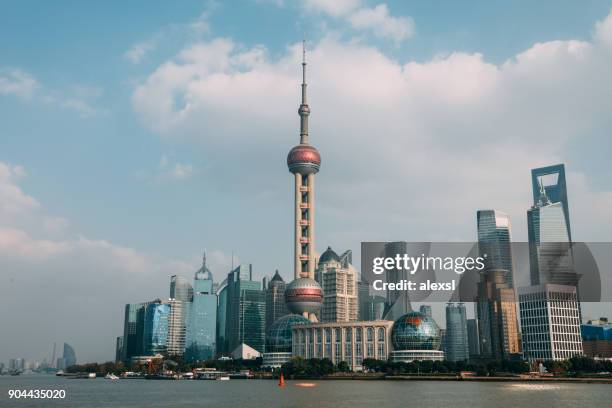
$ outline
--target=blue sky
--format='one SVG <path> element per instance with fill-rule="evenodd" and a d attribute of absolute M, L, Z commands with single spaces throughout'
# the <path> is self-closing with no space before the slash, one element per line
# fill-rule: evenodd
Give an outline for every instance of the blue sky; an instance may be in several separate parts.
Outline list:
<path fill-rule="evenodd" d="M 49 289 L 27 284 L 48 278 L 32 272 L 47 268 L 59 290 L 77 274 L 87 286 L 90 272 L 100 277 L 101 286 L 86 300 L 93 306 L 104 304 L 103 282 L 116 278 L 125 288 L 114 295 L 114 311 L 104 318 L 104 328 L 119 335 L 121 304 L 165 295 L 170 274 L 195 272 L 202 248 L 207 247 L 217 280 L 227 272 L 232 251 L 240 261 L 253 263 L 257 276 L 271 275 L 276 267 L 288 279 L 291 265 L 291 178 L 285 166 L 285 154 L 298 141 L 299 44 L 305 32 L 309 43 L 312 141 L 322 151 L 323 167 L 318 179 L 317 248 L 357 249 L 361 240 L 474 240 L 476 209 L 496 207 L 510 212 L 517 241 L 526 239 L 525 211 L 529 206 L 529 168 L 554 162 L 567 163 L 574 235 L 581 240 L 609 240 L 612 221 L 606 207 L 612 201 L 608 136 L 611 129 L 608 74 L 612 1 L 400 2 L 337 1 L 335 8 L 317 0 L 300 2 L 260 0 L 228 3 L 199 1 L 165 2 L 4 2 L 0 16 L 0 160 L 6 204 L 0 226 L 11 233 L 1 257 L 15 295 Z M 59 328 L 28 348 L 41 348 L 64 333 Z M 90 349 L 84 355 L 100 359 L 110 353 L 109 341 L 102 353 Z M 69 334 L 82 349 L 89 339 Z M 2 315 L 2 326 L 16 324 L 14 319 Z M 86 253 L 101 262 L 83 261 Z M 29 250 L 41 254 L 34 262 Z M 27 354 L 26 346 L 13 352 Z"/>

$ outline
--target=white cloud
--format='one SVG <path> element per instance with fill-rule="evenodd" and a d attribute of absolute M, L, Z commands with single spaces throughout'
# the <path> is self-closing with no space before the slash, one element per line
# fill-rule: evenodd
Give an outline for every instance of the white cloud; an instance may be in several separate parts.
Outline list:
<path fill-rule="evenodd" d="M 354 10 L 362 4 L 361 0 L 337 0 L 333 1 L 319 0 L 308 0 L 304 2 L 304 6 L 309 10 L 324 13 L 334 17 L 341 17 L 345 16 Z"/>
<path fill-rule="evenodd" d="M 364 239 L 393 239 L 404 233 L 416 239 L 473 239 L 475 210 L 479 208 L 500 208 L 512 214 L 515 236 L 525 240 L 525 210 L 530 206 L 529 168 L 567 160 L 570 143 L 598 132 L 609 132 L 609 118 L 612 112 L 612 79 L 607 72 L 612 60 L 612 42 L 603 41 L 606 23 L 600 23 L 591 41 L 555 41 L 537 43 L 502 64 L 489 63 L 481 54 L 455 52 L 423 62 L 392 60 L 374 47 L 325 37 L 309 51 L 309 96 L 311 107 L 312 142 L 322 151 L 323 163 L 318 185 L 319 221 L 324 225 L 333 219 L 334 232 L 319 228 L 319 233 L 352 245 Z M 190 139 L 218 155 L 210 158 L 222 170 L 217 182 L 255 191 L 262 186 L 245 183 L 240 172 L 227 165 L 228 160 L 247 162 L 256 156 L 259 179 L 271 182 L 280 177 L 278 162 L 296 139 L 286 137 L 297 132 L 295 108 L 299 99 L 300 44 L 293 45 L 279 59 L 271 59 L 266 51 L 258 51 L 257 63 L 246 66 L 237 63 L 255 50 L 238 47 L 230 39 L 215 39 L 183 48 L 177 57 L 160 65 L 133 92 L 133 105 L 145 125 L 167 138 Z M 611 217 L 605 215 L 583 230 L 583 240 L 603 236 L 596 224 L 612 225 Z M 605 199 L 608 192 L 591 192 Z"/>
<path fill-rule="evenodd" d="M 362 8 L 356 11 L 349 16 L 349 21 L 354 29 L 365 29 L 372 30 L 375 36 L 381 38 L 390 39 L 398 43 L 411 37 L 414 33 L 414 21 L 408 17 L 394 17 L 390 15 L 388 8 L 386 4 L 380 4 L 373 8 Z"/>
<path fill-rule="evenodd" d="M 0 67 L 0 95 L 13 95 L 22 98 L 30 98 L 39 85 L 36 79 L 28 73 L 16 68 L 4 67 L 5 68 Z"/>
<path fill-rule="evenodd" d="M 128 60 L 134 64 L 140 63 L 149 52 L 155 50 L 156 46 L 155 41 L 151 40 L 149 41 L 141 42 L 133 45 L 131 48 L 124 53 L 124 58 Z"/>

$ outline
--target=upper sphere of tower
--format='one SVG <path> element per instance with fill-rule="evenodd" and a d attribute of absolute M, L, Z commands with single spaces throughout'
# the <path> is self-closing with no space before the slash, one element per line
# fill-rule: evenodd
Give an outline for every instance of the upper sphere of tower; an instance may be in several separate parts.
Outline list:
<path fill-rule="evenodd" d="M 292 148 L 289 153 L 287 159 L 287 163 L 290 172 L 305 175 L 318 172 L 321 164 L 321 158 L 317 149 L 311 145 L 305 144 L 301 144 Z"/>

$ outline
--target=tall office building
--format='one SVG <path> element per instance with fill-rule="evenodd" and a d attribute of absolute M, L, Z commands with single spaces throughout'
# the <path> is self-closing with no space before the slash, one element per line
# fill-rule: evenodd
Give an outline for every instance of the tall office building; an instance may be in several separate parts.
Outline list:
<path fill-rule="evenodd" d="M 289 313 L 285 303 L 285 294 L 286 284 L 277 270 L 276 270 L 274 275 L 270 281 L 264 286 L 266 291 L 266 334 L 274 322 L 276 322 L 281 317 Z"/>
<path fill-rule="evenodd" d="M 228 292 L 227 277 L 218 286 L 216 291 L 217 295 L 217 318 L 216 341 L 216 349 L 217 355 L 226 356 L 229 354 L 226 329 L 227 315 L 227 296 Z"/>
<path fill-rule="evenodd" d="M 216 353 L 217 297 L 213 290 L 213 277 L 211 271 L 207 268 L 206 261 L 206 255 L 204 252 L 202 267 L 196 272 L 195 276 L 193 289 L 194 289 L 189 318 L 189 322 L 187 325 L 187 338 L 185 356 L 188 361 L 199 361 L 213 359 Z"/>
<path fill-rule="evenodd" d="M 115 358 L 115 363 L 120 363 L 123 359 L 123 336 L 119 336 L 117 337 L 116 337 Z"/>
<path fill-rule="evenodd" d="M 76 365 L 77 361 L 75 353 L 73 347 L 68 344 L 69 343 L 64 343 L 63 348 L 63 356 L 57 359 L 56 366 L 58 370 L 65 370 L 71 366 Z M 19 359 L 21 360 L 21 367 L 22 367 L 21 371 L 23 371 L 24 366 L 23 365 L 23 359 Z"/>
<path fill-rule="evenodd" d="M 396 320 L 412 310 L 410 299 L 408 295 L 408 291 L 387 290 L 386 308 L 384 314 L 384 319 L 391 320 Z M 385 244 L 385 257 L 394 257 L 398 254 L 404 254 L 408 253 L 408 246 L 407 242 L 398 241 L 400 242 L 391 242 Z M 387 270 L 386 275 L 386 281 L 390 283 L 397 283 L 410 278 L 408 271 L 403 269 L 392 268 Z"/>
<path fill-rule="evenodd" d="M 170 314 L 170 304 L 166 301 L 163 302 L 159 299 L 148 304 L 145 309 L 144 325 L 142 353 L 129 356 L 131 357 L 143 355 L 167 354 L 167 344 L 169 327 L 168 322 Z"/>
<path fill-rule="evenodd" d="M 445 352 L 446 359 L 450 361 L 464 361 L 469 359 L 468 335 L 466 313 L 465 305 L 462 303 L 448 303 L 446 306 L 446 325 Z"/>
<path fill-rule="evenodd" d="M 478 319 L 467 319 L 468 340 L 468 344 L 470 359 L 480 356 L 480 343 L 478 327 Z"/>
<path fill-rule="evenodd" d="M 564 223 L 566 230 L 567 239 L 571 242 L 571 233 L 566 181 L 565 176 L 565 169 L 563 164 L 559 164 L 540 168 L 532 169 L 531 173 L 532 179 L 532 184 L 533 202 L 535 206 L 541 198 L 543 188 L 545 194 L 551 203 L 560 203 L 563 211 Z"/>
<path fill-rule="evenodd" d="M 317 279 L 321 284 L 323 291 L 323 306 L 320 319 L 324 322 L 344 322 L 357 321 L 358 317 L 358 304 L 356 272 L 355 268 L 349 264 L 347 255 L 342 258 L 335 253 L 329 246 L 325 252 L 320 256 L 317 271 Z"/>
<path fill-rule="evenodd" d="M 523 338 L 523 349 L 525 358 L 530 361 L 545 360 L 559 360 L 568 359 L 574 356 L 583 354 L 583 348 L 580 327 L 580 314 L 576 286 L 547 284 L 521 288 L 519 290 L 520 315 Z"/>
<path fill-rule="evenodd" d="M 516 294 L 514 288 L 513 268 L 511 244 L 511 224 L 507 214 L 497 210 L 478 210 L 477 215 L 477 228 L 479 255 L 485 259 L 485 267 L 481 273 L 478 285 L 476 308 L 478 320 L 478 335 L 480 343 L 479 351 L 483 358 L 506 360 L 520 353 L 520 338 L 516 305 Z"/>
<path fill-rule="evenodd" d="M 144 355 L 144 339 L 143 341 L 145 322 L 145 314 L 147 306 L 155 301 L 151 302 L 147 302 L 130 304 L 125 305 L 124 325 L 123 342 L 122 355 L 121 359 L 127 363 L 131 357 L 136 356 Z"/>
<path fill-rule="evenodd" d="M 371 320 L 366 316 L 368 316 L 369 302 L 370 298 L 369 289 L 369 282 L 362 280 L 358 280 L 357 284 L 358 302 L 358 320 L 360 321 Z"/>
<path fill-rule="evenodd" d="M 498 210 L 477 210 L 477 224 L 478 244 L 480 256 L 486 255 L 485 262 L 485 270 L 503 270 L 508 271 L 504 277 L 504 281 L 510 288 L 514 287 L 513 278 L 513 270 L 511 246 L 511 224 L 508 215 Z"/>
<path fill-rule="evenodd" d="M 305 44 L 303 50 L 302 73 L 302 87 L 301 104 L 298 110 L 300 118 L 300 144 L 292 148 L 287 157 L 287 163 L 289 170 L 294 176 L 295 189 L 294 204 L 294 279 L 287 287 L 285 293 L 287 307 L 293 313 L 300 314 L 312 321 L 317 321 L 316 313 L 320 310 L 323 299 L 322 289 L 315 279 L 315 175 L 320 170 L 321 158 L 317 149 L 309 143 L 308 121 L 310 113 L 310 108 L 307 102 Z"/>
<path fill-rule="evenodd" d="M 240 265 L 228 274 L 227 283 L 226 336 L 230 354 L 235 348 L 244 343 L 260 352 L 264 352 L 265 328 L 265 317 L 266 297 L 260 282 L 252 280 L 252 265 Z"/>
<path fill-rule="evenodd" d="M 534 204 L 527 212 L 531 285 L 549 284 L 578 286 L 579 275 L 574 268 L 567 198 L 563 165 L 531 170 L 534 193 Z M 552 185 L 547 185 L 550 168 L 556 170 L 557 182 Z M 535 193 L 536 187 L 539 191 L 537 198 Z"/>
<path fill-rule="evenodd" d="M 478 300 L 476 304 L 477 308 L 481 355 L 486 358 L 501 360 L 507 360 L 520 353 L 520 335 L 519 331 L 516 298 L 515 292 L 506 281 L 507 271 L 503 269 L 487 270 L 481 275 L 481 280 L 478 284 Z"/>
<path fill-rule="evenodd" d="M 193 298 L 194 289 L 187 279 L 185 277 L 178 275 L 174 275 L 171 277 L 170 288 L 170 298 L 178 300 L 184 302 L 191 302 Z"/>

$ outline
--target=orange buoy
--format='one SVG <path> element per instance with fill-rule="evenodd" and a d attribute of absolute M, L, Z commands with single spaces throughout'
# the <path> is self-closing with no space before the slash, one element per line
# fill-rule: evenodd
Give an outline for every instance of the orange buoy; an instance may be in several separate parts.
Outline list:
<path fill-rule="evenodd" d="M 285 382 L 283 373 L 280 374 L 279 383 L 279 387 L 283 387 L 285 386 Z"/>

